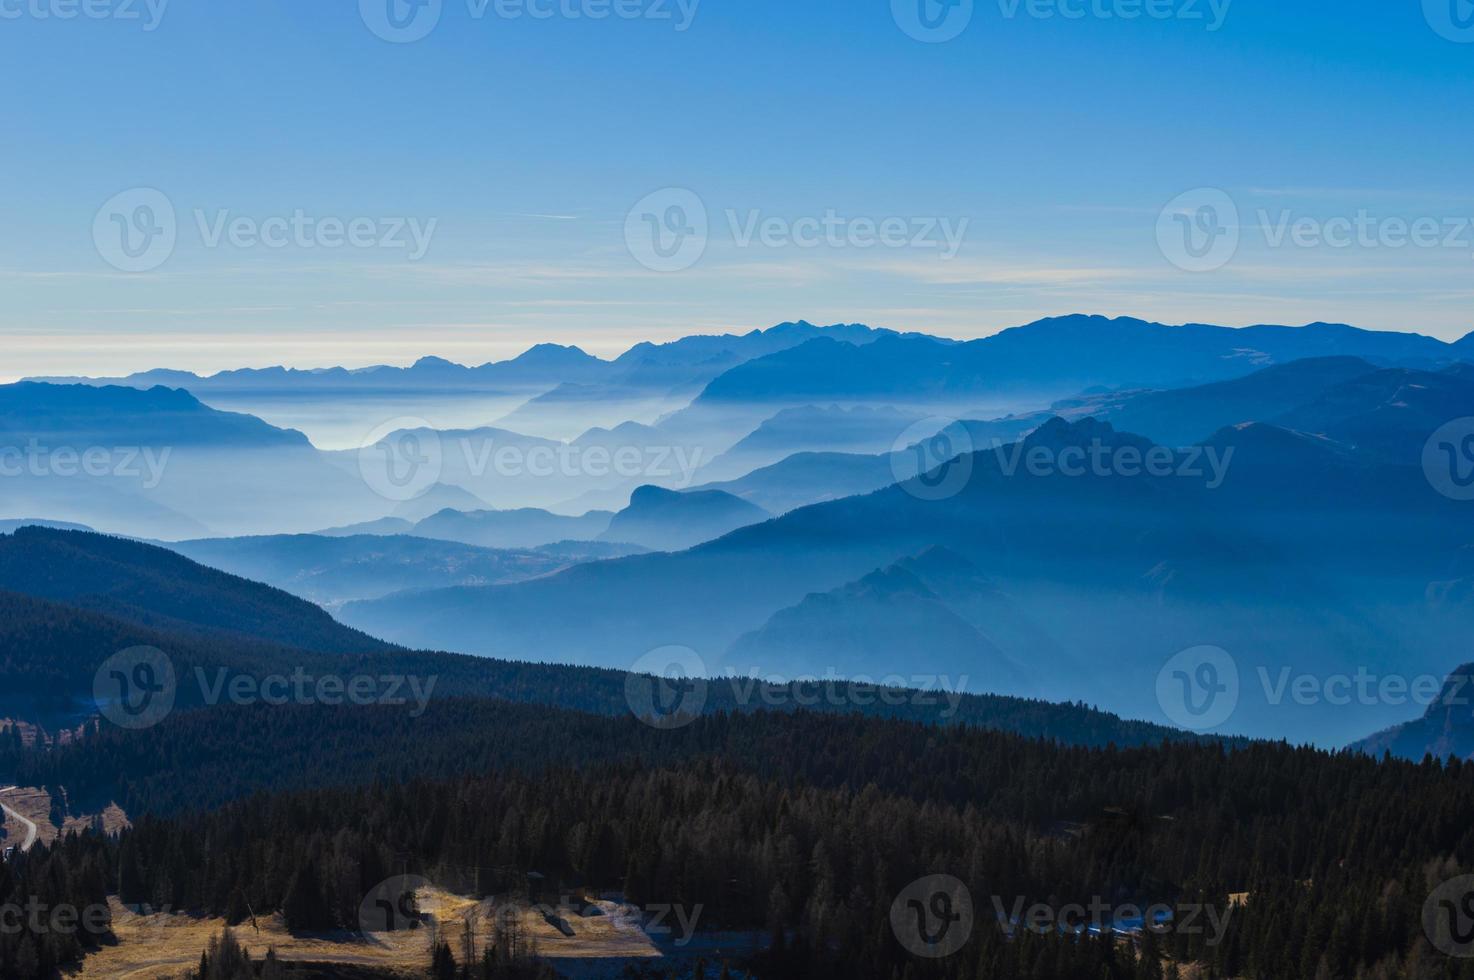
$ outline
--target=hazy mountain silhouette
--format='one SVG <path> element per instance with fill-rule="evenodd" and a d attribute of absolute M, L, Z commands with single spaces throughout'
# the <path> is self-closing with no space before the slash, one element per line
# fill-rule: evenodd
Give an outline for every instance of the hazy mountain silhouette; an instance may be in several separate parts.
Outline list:
<path fill-rule="evenodd" d="M 491 548 L 529 548 L 566 540 L 591 540 L 599 538 L 608 528 L 614 513 L 593 511 L 578 517 L 563 516 L 532 507 L 512 510 L 488 510 L 468 512 L 445 510 L 416 524 L 411 532 L 417 536 L 457 542 Z"/>
<path fill-rule="evenodd" d="M 784 409 L 767 419 L 723 454 L 709 461 L 698 473 L 698 479 L 705 483 L 736 479 L 800 452 L 817 451 L 875 454 L 892 451 L 897 441 L 921 416 L 884 406 L 858 406 L 851 408 L 810 405 L 797 408 Z"/>
<path fill-rule="evenodd" d="M 0 520 L 0 534 L 9 534 L 22 527 L 33 526 L 58 530 L 70 530 L 95 532 L 93 528 L 83 525 L 64 522 L 30 519 L 19 519 L 17 520 Z"/>
<path fill-rule="evenodd" d="M 58 385 L 22 382 L 0 386 L 0 446 L 25 446 L 30 439 L 53 446 L 87 447 L 102 446 L 204 447 L 221 449 L 310 448 L 310 442 L 299 432 L 275 428 L 250 415 L 223 412 L 207 407 L 185 390 L 156 387 L 139 390 L 114 386 Z"/>
<path fill-rule="evenodd" d="M 1425 441 L 1441 426 L 1455 419 L 1474 416 L 1474 378 L 1465 370 L 1434 372 L 1403 369 L 1386 369 L 1355 378 L 1321 392 L 1317 398 L 1276 418 L 1279 424 L 1328 437 L 1388 461 L 1414 465 L 1419 463 Z"/>
<path fill-rule="evenodd" d="M 782 514 L 800 507 L 878 490 L 897 481 L 889 455 L 874 455 L 828 452 L 801 452 L 768 466 L 762 467 L 738 479 L 699 485 L 694 490 L 720 490 L 755 504 L 774 514 Z"/>
<path fill-rule="evenodd" d="M 771 515 L 763 509 L 724 492 L 714 490 L 677 492 L 653 486 L 644 486 L 635 490 L 627 507 L 615 514 L 599 538 L 610 541 L 633 543 L 652 550 L 665 551 L 681 550 L 721 536 L 731 531 L 769 519 Z"/>
<path fill-rule="evenodd" d="M 1395 757 L 1419 761 L 1430 755 L 1441 761 L 1451 757 L 1463 760 L 1474 758 L 1474 664 L 1465 664 L 1449 673 L 1422 715 L 1414 720 L 1390 727 L 1352 744 L 1352 748 L 1377 756 L 1388 753 Z"/>
<path fill-rule="evenodd" d="M 1328 671 L 1359 662 L 1398 669 L 1453 660 L 1471 623 L 1466 610 L 1429 608 L 1429 583 L 1443 578 L 1463 536 L 1463 510 L 1428 487 L 1420 468 L 1386 466 L 1320 439 L 1260 424 L 1226 429 L 1207 440 L 1224 472 L 1209 465 L 1207 451 L 1171 452 L 1169 474 L 1033 472 L 1026 461 L 1031 448 L 1057 459 L 1065 448 L 1106 450 L 1126 460 L 1142 460 L 1153 444 L 1090 419 L 1071 424 L 1056 419 L 1014 447 L 962 458 L 971 473 L 955 495 L 932 501 L 926 480 L 804 508 L 679 554 L 643 556 L 577 567 L 543 579 L 494 588 L 446 590 L 345 606 L 346 621 L 397 640 L 503 655 L 535 650 L 575 662 L 627 665 L 650 649 L 681 642 L 719 666 L 732 643 L 782 610 L 938 544 L 957 552 L 1015 600 L 1027 620 L 1047 624 L 1057 652 L 1024 661 L 1049 675 L 1051 696 L 1097 696 L 1114 708 L 1156 714 L 1154 674 L 1177 651 L 1211 643 L 1238 651 L 1251 691 L 1236 717 L 1243 729 L 1351 738 L 1358 722 L 1324 704 L 1301 712 L 1258 695 L 1255 670 L 1293 664 Z"/>
<path fill-rule="evenodd" d="M 402 535 L 329 537 L 313 535 L 283 535 L 182 541 L 166 546 L 200 564 L 271 585 L 329 608 L 348 600 L 374 598 L 403 590 L 424 589 L 463 585 L 489 585 L 528 579 L 567 567 L 572 561 L 528 550 L 498 550 L 427 538 Z"/>
<path fill-rule="evenodd" d="M 1444 365 L 1459 359 L 1450 344 L 1413 334 L 1367 331 L 1344 325 L 1313 324 L 1303 327 L 1262 326 L 1235 328 L 1200 325 L 1167 326 L 1129 318 L 1070 316 L 1047 319 L 967 343 L 945 343 L 918 337 L 887 337 L 860 348 L 824 338 L 745 363 L 710 383 L 692 408 L 834 401 L 886 400 L 899 404 L 945 403 L 961 398 L 981 400 L 1009 397 L 1058 398 L 1093 387 L 1178 387 L 1240 377 L 1267 366 L 1312 357 L 1355 356 L 1381 364 Z"/>
<path fill-rule="evenodd" d="M 811 594 L 794 606 L 778 611 L 759 629 L 737 639 L 725 659 L 736 669 L 760 676 L 868 676 L 880 682 L 888 675 L 930 673 L 946 678 L 952 689 L 1028 695 L 1038 694 L 1036 678 L 987 634 L 995 624 L 1012 636 L 1025 618 L 966 559 L 936 547 L 917 557 L 898 562 L 829 592 Z M 944 583 L 944 590 L 963 599 L 969 615 L 962 615 L 938 594 L 935 584 Z M 1038 648 L 1019 651 L 1031 659 L 1040 655 Z"/>
<path fill-rule="evenodd" d="M 415 497 L 395 506 L 389 520 L 399 519 L 412 524 L 447 509 L 467 511 L 487 509 L 487 502 L 464 488 L 438 482 Z"/>
<path fill-rule="evenodd" d="M 0 504 L 0 517 L 17 518 L 34 515 L 150 537 L 197 536 L 215 531 L 248 531 L 264 526 L 308 529 L 336 517 L 366 519 L 383 514 L 388 504 L 372 492 L 355 470 L 335 466 L 298 431 L 276 428 L 252 416 L 214 410 L 183 390 L 22 383 L 0 387 L 0 451 L 19 456 L 23 472 L 6 478 L 7 492 Z"/>
<path fill-rule="evenodd" d="M 153 629 L 181 632 L 234 634 L 323 652 L 362 653 L 388 649 L 387 644 L 338 623 L 322 609 L 278 589 L 204 567 L 172 551 L 144 543 L 90 533 L 26 527 L 0 539 L 0 588 L 103 613 L 110 617 Z"/>
<path fill-rule="evenodd" d="M 384 390 L 398 388 L 414 389 L 452 387 L 493 388 L 501 386 L 554 385 L 573 378 L 593 377 L 609 369 L 609 364 L 576 348 L 543 343 L 510 360 L 470 367 L 432 356 L 422 357 L 409 367 L 377 366 L 355 369 L 336 367 L 308 370 L 279 367 L 226 370 L 206 377 L 185 371 L 158 369 L 116 378 L 89 379 L 85 378 L 40 379 L 69 383 L 150 387 L 160 384 L 188 389 L 196 393 L 269 389 L 314 390 L 337 389 Z"/>
<path fill-rule="evenodd" d="M 1121 397 L 1117 407 L 1098 413 L 1118 428 L 1142 434 L 1163 445 L 1184 446 L 1195 444 L 1223 427 L 1244 422 L 1274 420 L 1314 400 L 1330 389 L 1361 376 L 1373 374 L 1377 369 L 1367 361 L 1354 357 L 1330 357 L 1299 360 L 1266 368 L 1238 379 L 1182 389 L 1133 393 Z"/>
<path fill-rule="evenodd" d="M 602 714 L 629 716 L 625 673 L 540 663 L 516 663 L 442 653 L 411 651 L 379 643 L 340 626 L 314 605 L 266 586 L 207 568 L 171 552 L 149 545 L 85 533 L 22 529 L 17 536 L 0 539 L 0 663 L 7 681 L 6 708 L 16 716 L 75 726 L 91 707 L 95 674 L 109 656 L 136 646 L 156 647 L 171 660 L 177 680 L 176 712 L 205 707 L 207 686 L 229 691 L 237 677 L 350 677 L 409 676 L 425 682 L 434 677 L 433 698 L 488 697 Z M 956 714 L 938 715 L 943 703 L 897 706 L 874 702 L 815 705 L 816 710 L 854 711 L 926 721 L 955 721 L 1092 745 L 1138 745 L 1178 736 L 1173 730 L 1123 719 L 1079 705 L 968 695 L 956 700 Z M 713 684 L 708 701 L 708 711 L 754 710 L 769 702 L 761 691 Z M 43 558 L 50 574 L 17 581 L 17 563 Z M 374 745 L 353 743 L 351 714 L 341 729 L 357 761 Z"/>

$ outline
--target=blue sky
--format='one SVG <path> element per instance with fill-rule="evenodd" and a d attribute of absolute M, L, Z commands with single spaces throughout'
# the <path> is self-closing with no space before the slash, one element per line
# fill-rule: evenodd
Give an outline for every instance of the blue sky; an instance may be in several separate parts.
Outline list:
<path fill-rule="evenodd" d="M 1455 338 L 1474 328 L 1474 111 L 1474 7 L 1466 0 L 1231 0 L 985 0 L 948 10 L 926 0 L 445 0 L 423 39 L 397 44 L 374 33 L 391 0 L 256 0 L 243 4 L 180 0 L 93 0 L 87 17 L 79 0 L 0 0 L 0 188 L 5 226 L 0 236 L 0 378 L 42 373 L 107 373 L 163 365 L 210 371 L 236 365 L 404 363 L 428 352 L 479 363 L 549 340 L 610 355 L 638 340 L 765 326 L 787 319 L 855 321 L 969 338 L 1052 313 L 1091 312 L 1237 324 L 1334 320 Z M 143 255 L 144 272 L 119 268 L 118 235 L 160 229 L 158 210 L 139 217 L 139 187 L 158 191 L 174 214 L 172 247 Z M 674 271 L 653 271 L 641 228 L 693 230 L 692 199 L 708 218 Z M 921 3 L 952 40 L 913 38 Z M 1183 252 L 1172 236 L 1200 235 L 1206 256 Z"/>

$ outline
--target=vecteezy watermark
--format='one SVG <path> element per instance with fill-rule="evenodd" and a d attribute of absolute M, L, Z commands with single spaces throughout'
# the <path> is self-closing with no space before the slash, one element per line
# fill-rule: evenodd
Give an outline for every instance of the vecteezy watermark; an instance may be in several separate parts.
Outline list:
<path fill-rule="evenodd" d="M 1207 937 L 1204 941 L 1207 946 L 1217 946 L 1226 936 L 1232 908 L 1196 903 L 1154 903 L 1146 905 L 1114 903 L 1100 896 L 1094 896 L 1087 902 L 1056 905 L 1042 902 L 1030 903 L 1021 895 L 1008 900 L 995 894 L 991 900 L 999 927 L 1012 939 L 1022 930 L 1039 935 L 1105 935 L 1132 936 L 1148 932 L 1160 936 L 1171 934 Z"/>
<path fill-rule="evenodd" d="M 420 928 L 422 917 L 418 904 L 418 894 L 432 886 L 429 880 L 417 875 L 397 875 L 382 881 L 369 890 L 360 903 L 358 914 L 359 933 L 368 937 Z"/>
<path fill-rule="evenodd" d="M 992 449 L 998 460 L 1000 472 L 1007 477 L 1015 476 L 1021 469 L 1031 476 L 1043 478 L 1058 476 L 1076 478 L 1085 476 L 1134 478 L 1143 476 L 1161 478 L 1174 477 L 1203 480 L 1206 489 L 1218 489 L 1229 471 L 1236 447 L 1228 447 L 1221 451 L 1215 446 L 1194 446 L 1178 451 L 1163 446 L 1111 445 L 1096 437 L 1087 445 L 1071 445 L 1060 447 L 1022 441 L 1007 444 L 995 439 Z"/>
<path fill-rule="evenodd" d="M 399 674 L 311 674 L 300 665 L 290 674 L 253 675 L 233 672 L 223 667 L 210 670 L 197 666 L 191 675 L 199 696 L 188 701 L 214 707 L 220 704 L 281 706 L 289 704 L 340 706 L 400 706 L 414 703 L 409 717 L 417 718 L 425 713 L 439 678 Z M 180 696 L 180 682 L 170 657 L 158 648 L 140 646 L 123 650 L 104 661 L 94 675 L 93 700 L 102 716 L 122 728 L 143 729 L 160 723 L 173 710 Z"/>
<path fill-rule="evenodd" d="M 1159 215 L 1156 228 L 1157 243 L 1164 257 L 1175 266 L 1189 272 L 1208 272 L 1223 268 L 1233 259 L 1239 248 L 1241 232 L 1237 205 L 1226 192 L 1212 188 L 1202 188 L 1185 192 L 1166 204 Z"/>
<path fill-rule="evenodd" d="M 626 679 L 626 700 L 634 717 L 663 730 L 682 728 L 696 721 L 716 693 L 722 708 L 779 710 L 795 708 L 866 708 L 871 706 L 937 708 L 940 720 L 957 716 L 971 678 L 932 673 L 894 674 L 878 677 L 861 674 L 846 675 L 831 667 L 819 674 L 777 675 L 753 666 L 744 671 L 728 665 L 721 675 L 713 676 L 703 658 L 688 646 L 665 646 L 649 652 L 636 661 Z"/>
<path fill-rule="evenodd" d="M 177 237 L 177 219 L 172 201 L 158 189 L 141 187 L 122 191 L 105 202 L 95 213 L 92 232 L 94 244 L 100 256 L 110 265 L 124 272 L 137 273 L 150 271 L 159 267 L 174 253 Z"/>
<path fill-rule="evenodd" d="M 775 249 L 790 248 L 813 249 L 821 248 L 866 250 L 875 248 L 933 250 L 944 260 L 955 258 L 965 239 L 970 219 L 935 216 L 895 216 L 877 217 L 841 215 L 836 209 L 826 209 L 822 215 L 791 218 L 763 214 L 760 210 L 750 209 L 744 212 L 728 209 L 724 213 L 731 239 L 738 248 L 761 247 Z"/>
<path fill-rule="evenodd" d="M 80 932 L 99 937 L 107 935 L 111 929 L 111 911 L 105 903 L 94 903 L 80 908 L 68 903 L 50 904 L 33 895 L 23 903 L 12 901 L 0 903 L 0 935 L 13 936 L 28 934 L 38 937 L 48 935 L 74 936 Z"/>
<path fill-rule="evenodd" d="M 706 666 L 701 657 L 689 647 L 670 645 L 652 650 L 634 663 L 626 677 L 625 690 L 626 702 L 635 717 L 658 729 L 671 730 L 685 727 L 698 719 L 706 704 L 709 692 Z"/>
<path fill-rule="evenodd" d="M 913 955 L 930 959 L 939 959 L 960 951 L 970 940 L 974 926 L 974 911 L 970 892 L 964 883 L 950 875 L 936 874 L 918 879 L 904 888 L 893 901 L 889 915 L 892 931 L 902 946 Z"/>
<path fill-rule="evenodd" d="M 466 13 L 473 21 L 481 21 L 489 16 L 500 20 L 609 20 L 669 22 L 678 33 L 688 31 L 696 16 L 701 0 L 465 0 Z M 443 0 L 359 0 L 360 17 L 373 34 L 390 43 L 411 43 L 427 37 L 439 24 L 443 13 Z"/>
<path fill-rule="evenodd" d="M 458 435 L 450 440 L 423 418 L 401 416 L 378 425 L 362 440 L 357 458 L 361 477 L 376 494 L 400 503 L 420 496 L 450 471 L 476 482 L 491 476 L 503 479 L 536 478 L 648 480 L 676 490 L 689 487 L 705 458 L 704 446 L 625 444 L 620 445 L 541 442 L 531 444 L 500 441 L 494 436 Z"/>
<path fill-rule="evenodd" d="M 372 33 L 384 40 L 394 43 L 410 43 L 421 40 L 432 32 L 440 21 L 443 10 L 443 0 L 359 0 L 360 18 Z"/>
<path fill-rule="evenodd" d="M 688 189 L 671 187 L 658 190 L 646 195 L 631 208 L 626 217 L 624 235 L 626 246 L 632 257 L 641 265 L 655 272 L 678 272 L 694 266 L 705 254 L 709 236 L 709 216 L 704 202 L 695 192 Z"/>
<path fill-rule="evenodd" d="M 1240 679 L 1237 662 L 1228 652 L 1219 647 L 1205 645 L 1187 649 L 1173 656 L 1160 670 L 1156 682 L 1156 692 L 1158 703 L 1168 718 L 1179 727 L 1194 731 L 1206 731 L 1221 725 L 1231 717 L 1237 706 L 1240 694 Z"/>
<path fill-rule="evenodd" d="M 159 28 L 170 0 L 0 0 L 0 20 L 16 20 L 20 19 L 70 21 L 78 18 L 97 21 L 107 20 L 139 24 L 144 32 L 151 32 Z"/>
<path fill-rule="evenodd" d="M 1284 666 L 1274 671 L 1260 665 L 1256 670 L 1267 704 L 1276 707 L 1288 701 L 1300 707 L 1321 704 L 1367 707 L 1381 705 L 1398 706 L 1413 704 L 1425 707 L 1438 703 L 1451 707 L 1471 704 L 1465 692 L 1471 677 L 1465 675 L 1453 675 L 1448 680 L 1429 674 L 1412 676 L 1397 674 L 1378 675 L 1361 665 L 1352 673 L 1296 673 L 1292 667 Z"/>
<path fill-rule="evenodd" d="M 903 32 L 914 39 L 926 43 L 941 43 L 955 39 L 967 29 L 974 15 L 974 0 L 891 0 L 892 17 Z"/>
<path fill-rule="evenodd" d="M 740 708 L 756 706 L 772 709 L 799 707 L 863 708 L 878 705 L 941 708 L 937 718 L 948 719 L 956 716 L 970 681 L 969 675 L 924 674 L 892 674 L 876 677 L 864 674 L 843 675 L 831 666 L 821 676 L 812 674 L 789 677 L 774 674 L 762 675 L 761 668 L 754 666 L 744 673 L 732 667 L 727 668 L 720 682 L 730 687 L 733 704 Z"/>
<path fill-rule="evenodd" d="M 359 472 L 366 485 L 381 497 L 396 502 L 405 502 L 418 497 L 439 481 L 444 465 L 443 447 L 439 433 L 425 419 L 414 417 L 398 417 L 387 421 L 376 427 L 362 440 L 358 455 Z"/>
<path fill-rule="evenodd" d="M 963 490 L 971 480 L 975 463 L 974 448 L 969 430 L 957 420 L 934 417 L 919 421 L 910 426 L 894 441 L 889 458 L 892 475 L 905 492 L 922 500 L 935 501 L 951 498 Z"/>
<path fill-rule="evenodd" d="M 844 215 L 831 208 L 821 214 L 793 217 L 766 215 L 760 209 L 724 210 L 725 233 L 732 246 L 739 249 L 761 248 L 776 249 L 914 249 L 936 252 L 944 261 L 954 258 L 962 247 L 970 221 L 967 217 L 883 216 Z M 636 203 L 626 215 L 624 233 L 627 250 L 640 265 L 657 272 L 676 272 L 691 268 L 704 257 L 714 233 L 705 201 L 691 189 L 671 187 L 652 192 Z"/>
<path fill-rule="evenodd" d="M 1462 958 L 1474 957 L 1474 875 L 1462 875 L 1445 882 L 1433 890 L 1425 902 L 1422 913 L 1422 920 L 1425 933 L 1433 947 L 1448 956 Z"/>
<path fill-rule="evenodd" d="M 1174 265 L 1189 272 L 1211 272 L 1225 267 L 1237 256 L 1245 230 L 1261 235 L 1264 248 L 1276 250 L 1285 248 L 1347 250 L 1451 249 L 1474 253 L 1474 215 L 1380 215 L 1362 207 L 1351 214 L 1311 215 L 1290 208 L 1256 209 L 1254 224 L 1241 227 L 1239 205 L 1223 190 L 1202 187 L 1179 196 L 1162 208 L 1157 221 L 1157 241 L 1163 255 Z"/>
<path fill-rule="evenodd" d="M 642 931 L 648 935 L 666 938 L 675 937 L 669 941 L 676 947 L 683 948 L 690 943 L 696 932 L 705 905 L 699 903 L 689 907 L 682 904 L 655 903 L 644 906 L 642 911 L 644 915 Z"/>
<path fill-rule="evenodd" d="M 94 675 L 93 690 L 94 702 L 102 716 L 123 729 L 144 729 L 159 723 L 173 710 L 176 694 L 176 679 L 172 661 L 164 652 L 154 647 L 135 646 L 116 653 L 103 662 Z"/>
<path fill-rule="evenodd" d="M 1224 25 L 1233 0 L 996 0 L 1003 20 L 1029 19 L 1078 21 L 1087 19 L 1130 21 L 1145 20 L 1201 23 L 1208 32 L 1217 32 Z M 968 29 L 974 15 L 974 0 L 891 0 L 892 17 L 899 28 L 908 36 L 925 43 L 941 43 L 955 39 Z"/>
<path fill-rule="evenodd" d="M 408 716 L 416 719 L 424 714 L 438 682 L 438 675 L 423 677 L 401 674 L 315 675 L 298 666 L 291 674 L 272 674 L 261 677 L 231 672 L 225 668 L 217 668 L 212 673 L 196 666 L 194 675 L 205 705 L 212 706 L 225 702 L 237 705 L 264 704 L 276 707 L 291 704 L 336 706 L 347 704 L 357 706 L 399 706 L 415 704 Z"/>
<path fill-rule="evenodd" d="M 998 0 L 999 9 L 1005 19 L 1011 20 L 1023 17 L 1039 20 L 1061 19 L 1065 20 L 1178 21 L 1203 25 L 1207 32 L 1218 32 L 1226 22 L 1233 0 Z"/>
<path fill-rule="evenodd" d="M 1438 35 L 1452 42 L 1464 44 L 1474 43 L 1474 3 L 1469 0 L 1423 0 L 1424 15 L 1428 23 Z"/>
<path fill-rule="evenodd" d="M 151 490 L 161 485 L 173 447 L 78 447 L 68 446 L 50 447 L 33 437 L 23 446 L 0 446 L 0 478 L 39 477 L 85 477 L 137 480 L 142 489 Z"/>
<path fill-rule="evenodd" d="M 1457 501 L 1474 501 L 1474 418 L 1466 417 L 1448 422 L 1435 431 L 1426 442 L 1422 454 L 1422 465 L 1429 484 L 1440 494 Z"/>
<path fill-rule="evenodd" d="M 314 215 L 298 207 L 289 213 L 262 217 L 236 214 L 230 209 L 196 209 L 192 211 L 194 229 L 202 248 L 331 250 L 348 249 L 401 251 L 410 262 L 421 260 L 428 252 L 439 220 L 435 218 Z M 156 188 L 133 188 L 113 196 L 98 209 L 93 222 L 93 241 L 100 256 L 113 267 L 130 274 L 158 269 L 174 254 L 180 233 L 180 223 L 172 199 Z"/>

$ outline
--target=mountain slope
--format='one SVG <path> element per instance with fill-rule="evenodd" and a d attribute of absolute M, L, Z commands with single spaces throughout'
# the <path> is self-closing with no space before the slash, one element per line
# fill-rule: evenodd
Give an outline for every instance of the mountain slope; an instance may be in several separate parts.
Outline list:
<path fill-rule="evenodd" d="M 628 507 L 615 514 L 600 539 L 610 541 L 631 543 L 657 551 L 676 551 L 708 541 L 740 528 L 766 520 L 772 515 L 763 509 L 729 494 L 714 490 L 677 492 L 644 485 L 633 492 Z"/>
<path fill-rule="evenodd" d="M 1180 446 L 1193 445 L 1219 429 L 1242 422 L 1274 420 L 1316 399 L 1329 389 L 1378 371 L 1371 363 L 1357 357 L 1332 357 L 1300 360 L 1273 366 L 1238 379 L 1183 389 L 1147 392 L 1126 396 L 1120 406 L 1101 415 L 1121 430 L 1139 433 L 1163 445 Z"/>
<path fill-rule="evenodd" d="M 1474 718 L 1470 707 L 1474 702 L 1474 664 L 1464 664 L 1449 674 L 1420 718 L 1390 727 L 1353 744 L 1351 748 L 1376 756 L 1388 753 L 1398 758 L 1420 761 L 1428 754 L 1441 761 L 1450 757 L 1468 761 L 1474 757 Z"/>
<path fill-rule="evenodd" d="M 146 628 L 188 633 L 237 635 L 321 652 L 360 653 L 388 650 L 389 645 L 340 624 L 320 608 L 274 588 L 205 567 L 173 552 L 144 543 L 83 532 L 26 527 L 0 539 L 0 589 L 95 611 Z"/>
<path fill-rule="evenodd" d="M 533 551 L 497 550 L 409 535 L 351 536 L 282 535 L 241 538 L 187 540 L 166 547 L 204 565 L 268 584 L 329 608 L 350 600 L 375 598 L 403 590 L 504 583 L 528 579 L 567 567 L 571 562 Z"/>
<path fill-rule="evenodd" d="M 804 508 L 681 553 L 635 557 L 570 569 L 540 580 L 495 588 L 446 590 L 345 606 L 345 620 L 394 639 L 498 655 L 547 655 L 577 663 L 624 665 L 665 644 L 685 644 L 718 668 L 732 643 L 782 610 L 939 544 L 973 563 L 1034 622 L 1047 624 L 1064 657 L 1043 651 L 1029 666 L 1049 673 L 1052 695 L 1100 698 L 1116 709 L 1160 718 L 1155 673 L 1173 653 L 1211 643 L 1243 655 L 1246 679 L 1287 664 L 1330 672 L 1358 663 L 1394 670 L 1455 659 L 1471 622 L 1467 609 L 1430 609 L 1427 595 L 1471 536 L 1463 510 L 1428 486 L 1419 468 L 1386 466 L 1320 440 L 1263 425 L 1224 430 L 1196 451 L 1166 452 L 1171 464 L 1164 473 L 1143 472 L 1152 444 L 1088 419 L 1071 425 L 1056 419 L 1016 446 L 976 453 L 955 463 L 967 478 L 952 496 L 928 500 L 928 479 Z M 1233 729 L 1332 739 L 1359 736 L 1369 725 L 1323 704 L 1298 712 L 1269 702 L 1248 683 Z M 1120 465 L 1072 475 L 1027 464 L 1032 449 L 1055 462 L 1099 446 Z M 910 650 L 898 650 L 895 663 L 904 670 Z"/>
<path fill-rule="evenodd" d="M 963 558 L 934 549 L 916 558 L 893 564 L 830 592 L 811 594 L 796 605 L 775 613 L 760 629 L 738 638 L 725 658 L 738 669 L 759 676 L 867 676 L 882 682 L 888 676 L 896 676 L 902 664 L 910 677 L 931 673 L 965 689 L 1010 694 L 1037 694 L 1037 685 L 1020 662 L 1007 655 L 986 633 L 991 616 L 980 622 L 959 615 L 924 581 L 945 564 L 971 567 Z M 990 599 L 980 591 L 975 606 Z"/>
<path fill-rule="evenodd" d="M 311 445 L 301 433 L 277 428 L 251 416 L 210 409 L 182 389 L 155 387 L 144 390 L 109 386 L 57 385 L 24 382 L 0 386 L 0 446 L 25 446 L 31 438 L 44 445 L 80 447 L 101 446 L 209 447 L 218 449 L 307 448 Z"/>
<path fill-rule="evenodd" d="M 274 427 L 255 417 L 211 409 L 183 390 L 22 383 L 0 387 L 0 451 L 25 459 L 24 472 L 6 477 L 7 493 L 0 501 L 0 518 L 42 517 L 150 537 L 186 537 L 247 531 L 266 525 L 304 530 L 339 519 L 368 520 L 384 515 L 388 503 L 371 491 L 355 467 L 336 467 L 298 431 Z M 265 502 L 290 500 L 289 508 L 268 508 Z"/>
<path fill-rule="evenodd" d="M 613 513 L 595 511 L 576 517 L 563 516 L 533 507 L 512 510 L 463 512 L 452 510 L 443 511 L 417 523 L 411 533 L 416 536 L 463 543 L 487 548 L 518 549 L 532 548 L 564 541 L 589 541 L 597 539 L 608 529 Z"/>
<path fill-rule="evenodd" d="M 1278 424 L 1328 437 L 1387 461 L 1410 465 L 1418 465 L 1426 440 L 1444 423 L 1474 415 L 1474 379 L 1459 371 L 1432 372 L 1404 369 L 1387 369 L 1360 376 L 1326 390 L 1315 399 L 1272 420 Z"/>
<path fill-rule="evenodd" d="M 920 337 L 884 337 L 862 348 L 825 338 L 748 362 L 716 378 L 692 404 L 692 417 L 715 415 L 718 408 L 746 413 L 818 401 L 871 402 L 928 406 L 973 404 L 997 407 L 1022 400 L 1041 404 L 1091 388 L 1173 388 L 1237 378 L 1269 366 L 1307 358 L 1353 356 L 1381 364 L 1444 365 L 1459 359 L 1450 344 L 1414 334 L 1366 331 L 1343 325 L 1317 323 L 1301 327 L 1261 326 L 1234 328 L 1196 324 L 1170 326 L 1128 318 L 1070 316 L 1046 319 L 967 343 L 950 344 Z"/>

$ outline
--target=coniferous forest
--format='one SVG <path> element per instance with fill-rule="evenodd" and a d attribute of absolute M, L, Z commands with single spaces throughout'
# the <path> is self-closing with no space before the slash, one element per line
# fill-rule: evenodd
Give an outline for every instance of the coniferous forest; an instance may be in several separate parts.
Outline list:
<path fill-rule="evenodd" d="M 709 715 L 673 732 L 587 715 L 479 701 L 443 707 L 464 731 L 468 710 L 499 719 L 477 736 L 501 747 L 506 764 L 465 754 L 474 737 L 450 738 L 432 724 L 413 746 L 416 764 L 441 778 L 404 780 L 394 755 L 360 738 L 358 767 L 275 782 L 290 788 L 185 806 L 211 753 L 228 752 L 229 744 L 174 744 L 177 766 L 161 765 L 168 725 L 136 737 L 98 736 L 98 768 L 123 765 L 151 776 L 124 788 L 137 809 L 134 826 L 115 838 L 92 831 L 18 856 L 0 872 L 3 894 L 95 905 L 113 890 L 124 903 L 196 911 L 239 924 L 249 913 L 280 912 L 294 932 L 352 930 L 362 898 L 378 883 L 404 870 L 477 897 L 524 893 L 529 872 L 569 890 L 620 891 L 638 906 L 702 907 L 702 928 L 761 931 L 768 947 L 741 966 L 753 976 L 806 978 L 1295 977 L 1472 977 L 1474 961 L 1445 956 L 1424 936 L 1423 907 L 1434 887 L 1474 866 L 1474 767 L 1455 761 L 1417 764 L 1266 743 L 1177 742 L 1151 747 L 1082 747 L 975 728 L 804 712 Z M 942 873 L 961 881 L 972 899 L 971 939 L 944 959 L 915 956 L 889 917 L 893 902 L 913 881 Z M 1087 928 L 1032 928 L 1015 920 L 1017 908 L 1145 908 L 1156 903 L 1172 909 L 1170 924 L 1122 939 Z M 83 940 L 33 936 L 24 931 L 0 939 L 6 975 L 38 976 L 83 954 Z M 298 731 L 264 724 L 292 711 L 258 714 L 257 742 L 277 745 L 286 770 Z M 332 738 L 330 717 L 315 717 L 324 738 Z"/>

